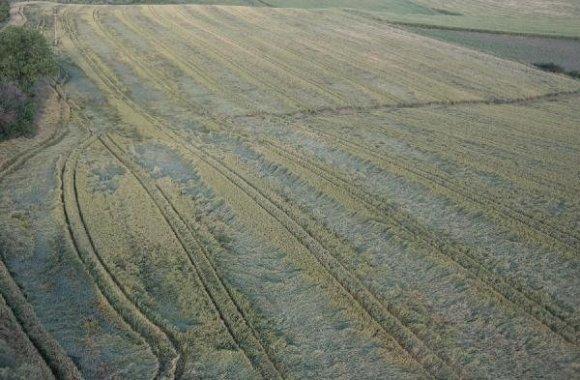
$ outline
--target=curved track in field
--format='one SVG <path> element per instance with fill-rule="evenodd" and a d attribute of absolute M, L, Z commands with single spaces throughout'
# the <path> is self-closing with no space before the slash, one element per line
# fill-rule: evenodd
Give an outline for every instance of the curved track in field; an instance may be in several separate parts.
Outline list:
<path fill-rule="evenodd" d="M 44 329 L 41 322 L 36 315 L 33 308 L 26 299 L 19 286 L 14 280 L 9 271 L 6 267 L 3 259 L 0 259 L 0 292 L 20 327 L 53 374 L 55 378 L 75 380 L 83 378 L 73 362 L 56 340 Z"/>
<path fill-rule="evenodd" d="M 389 225 L 404 231 L 405 235 L 435 249 L 438 255 L 447 257 L 497 295 L 529 314 L 541 323 L 570 342 L 575 342 L 576 338 L 575 328 L 560 308 L 538 299 L 523 286 L 508 279 L 499 276 L 483 265 L 464 248 L 448 239 L 438 237 L 408 215 L 404 214 L 390 206 L 376 200 L 362 189 L 339 178 L 307 158 L 293 154 L 293 159 L 297 162 L 308 162 L 307 168 L 318 176 L 329 181 L 334 185 L 345 189 L 375 215 L 377 209 L 384 212 L 376 219 L 384 223 L 386 214 Z M 370 159 L 374 162 L 384 162 L 388 160 L 389 166 L 385 168 L 390 171 L 394 168 L 407 171 L 432 185 L 439 186 L 458 197 L 466 199 L 482 210 L 487 210 L 489 205 L 479 199 L 493 199 L 480 192 L 474 193 L 473 189 L 465 187 L 459 189 L 448 179 L 440 175 L 399 163 L 371 150 L 373 154 Z M 541 222 L 533 219 L 536 224 L 525 219 L 518 211 L 495 202 L 495 211 L 507 218 L 515 220 L 537 233 L 547 236 L 564 245 L 560 235 L 551 234 L 549 230 L 536 225 Z M 518 99 L 508 99 L 476 102 L 470 101 L 464 104 L 511 104 L 544 100 L 560 96 L 576 95 L 577 91 L 570 93 L 548 94 L 524 100 Z M 327 132 L 316 131 L 328 139 L 338 140 L 338 145 L 347 152 L 361 155 L 360 145 Z M 151 80 L 160 81 L 159 75 L 140 63 L 140 59 L 131 59 Z M 279 145 L 269 142 L 270 146 L 275 150 L 288 155 L 288 151 Z M 118 49 L 123 46 L 114 42 L 112 36 L 106 34 L 104 28 L 98 27 Z M 187 106 L 196 107 L 191 101 L 178 97 Z M 157 82 L 158 87 L 164 89 L 163 83 Z M 236 133 L 243 138 L 249 137 Z M 130 49 L 120 49 L 125 52 Z M 129 52 L 125 54 L 132 58 Z M 354 152 L 352 146 L 357 148 Z"/>
<path fill-rule="evenodd" d="M 18 153 L 0 165 L 0 184 L 6 176 L 18 170 L 30 159 L 45 149 L 46 149 L 59 143 L 65 137 L 68 132 L 66 129 L 56 126 L 53 132 L 43 140 L 33 145 L 33 146 Z M 69 112 L 63 107 L 68 107 L 54 88 L 53 89 L 57 94 L 61 105 L 60 110 L 61 114 L 65 114 Z"/>
<path fill-rule="evenodd" d="M 70 36 L 74 41 L 76 49 L 81 53 L 85 68 L 94 75 L 88 75 L 101 82 L 107 92 L 120 103 L 123 108 L 142 119 L 145 124 L 141 126 L 157 134 L 161 133 L 185 155 L 192 155 L 206 164 L 233 184 L 246 194 L 261 208 L 269 214 L 300 242 L 343 291 L 343 295 L 351 299 L 355 308 L 364 320 L 372 326 L 378 327 L 382 335 L 393 339 L 413 358 L 418 362 L 429 372 L 436 376 L 451 378 L 457 377 L 455 370 L 434 354 L 407 328 L 397 319 L 392 316 L 376 298 L 321 245 L 298 223 L 278 206 L 262 191 L 256 188 L 252 184 L 223 164 L 209 152 L 201 147 L 197 143 L 192 146 L 185 146 L 182 141 L 182 137 L 176 134 L 170 126 L 162 125 L 159 121 L 142 109 L 123 93 L 115 82 L 115 77 L 105 75 L 99 70 L 100 66 L 95 58 L 75 36 L 69 21 L 65 18 L 63 22 Z"/>
<path fill-rule="evenodd" d="M 98 138 L 106 148 L 135 178 L 146 192 L 161 214 L 188 257 L 190 263 L 193 268 L 214 308 L 232 338 L 245 354 L 249 362 L 260 371 L 265 379 L 282 378 L 281 371 L 263 345 L 257 332 L 248 321 L 242 309 L 230 292 L 209 259 L 208 254 L 175 207 L 161 189 L 136 163 L 131 160 L 120 146 L 109 136 L 102 136 Z"/>
<path fill-rule="evenodd" d="M 131 329 L 142 337 L 158 360 L 157 372 L 155 377 L 161 379 L 171 379 L 180 376 L 183 369 L 182 355 L 177 341 L 173 333 L 165 329 L 133 301 L 131 297 L 123 286 L 116 278 L 100 255 L 95 245 L 87 227 L 78 197 L 77 180 L 77 168 L 78 158 L 81 153 L 98 139 L 93 134 L 83 141 L 80 146 L 66 156 L 61 168 L 61 200 L 67 228 L 76 254 L 110 306 Z"/>
<path fill-rule="evenodd" d="M 59 344 L 44 328 L 35 313 L 33 308 L 29 303 L 7 268 L 3 256 L 0 260 L 0 291 L 6 302 L 25 334 L 51 370 L 56 378 L 71 379 L 80 379 L 81 375 L 78 369 Z M 69 111 L 68 106 L 57 89 L 53 88 L 58 98 L 59 106 L 59 120 L 53 131 L 48 137 L 31 147 L 19 153 L 3 164 L 0 170 L 0 184 L 10 174 L 18 170 L 29 160 L 44 150 L 59 143 L 64 137 L 68 131 L 63 127 L 67 120 Z"/>

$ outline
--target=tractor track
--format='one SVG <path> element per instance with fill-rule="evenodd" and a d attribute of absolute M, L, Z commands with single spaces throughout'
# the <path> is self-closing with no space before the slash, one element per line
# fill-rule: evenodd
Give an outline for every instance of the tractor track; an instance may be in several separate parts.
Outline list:
<path fill-rule="evenodd" d="M 15 155 L 11 158 L 0 165 L 0 184 L 5 177 L 21 168 L 27 161 L 42 151 L 59 143 L 65 137 L 68 132 L 68 130 L 56 126 L 53 131 L 49 136 L 32 147 L 25 150 Z M 59 103 L 61 104 L 60 109 L 61 115 L 63 112 L 68 113 L 64 111 L 66 106 L 63 101 L 59 93 L 53 88 L 59 99 Z"/>
<path fill-rule="evenodd" d="M 482 264 L 469 253 L 469 249 L 447 238 L 440 238 L 418 223 L 410 216 L 397 207 L 384 200 L 376 201 L 375 196 L 339 177 L 321 165 L 298 155 L 290 150 L 272 142 L 266 142 L 276 154 L 298 164 L 316 176 L 345 191 L 354 199 L 362 203 L 374 220 L 380 223 L 387 223 L 391 226 L 404 232 L 410 240 L 418 240 L 423 244 L 436 250 L 438 254 L 449 259 L 472 276 L 486 288 L 490 289 L 500 297 L 534 317 L 537 321 L 565 339 L 572 344 L 576 342 L 576 327 L 564 316 L 564 312 L 556 306 L 548 304 L 538 299 L 524 287 L 496 274 Z"/>
<path fill-rule="evenodd" d="M 123 149 L 109 136 L 100 136 L 99 140 L 115 158 L 127 168 L 137 180 L 161 213 L 166 223 L 171 229 L 182 248 L 187 254 L 190 263 L 194 269 L 207 295 L 231 337 L 242 350 L 251 364 L 259 370 L 263 377 L 269 379 L 282 377 L 280 369 L 276 367 L 271 356 L 264 347 L 256 330 L 252 327 L 243 311 L 220 276 L 210 260 L 208 254 L 181 215 L 160 187 L 145 174 L 138 164 L 129 159 Z M 196 254 L 197 249 L 201 254 Z"/>
<path fill-rule="evenodd" d="M 241 45 L 237 42 L 224 35 L 220 35 L 214 28 L 210 21 L 200 19 L 202 17 L 212 18 L 203 13 L 204 9 L 200 9 L 196 14 L 195 23 L 191 19 L 191 14 L 186 13 L 182 7 L 174 7 L 173 10 L 179 15 L 180 19 L 188 25 L 202 29 L 206 33 L 228 45 L 249 55 L 255 60 L 267 62 L 269 66 L 281 71 L 289 77 L 301 82 L 314 89 L 328 98 L 343 104 L 349 104 L 344 95 L 330 90 L 324 86 L 306 78 L 295 70 L 282 60 L 268 55 L 262 54 L 254 49 L 250 49 Z"/>
<path fill-rule="evenodd" d="M 190 46 L 190 42 L 191 38 L 196 38 L 195 42 L 201 46 L 207 55 L 220 62 L 238 76 L 243 77 L 247 81 L 258 88 L 262 87 L 268 89 L 279 98 L 286 99 L 288 105 L 295 109 L 300 109 L 307 108 L 307 104 L 301 102 L 294 97 L 289 95 L 278 87 L 248 70 L 244 65 L 224 54 L 214 47 L 196 36 L 196 34 L 184 27 L 172 21 L 168 21 L 165 17 L 156 12 L 152 7 L 147 7 L 142 13 L 151 23 L 155 24 L 164 29 L 171 29 L 171 26 L 178 29 L 175 34 L 181 37 Z"/>
<path fill-rule="evenodd" d="M 56 379 L 78 380 L 82 378 L 81 373 L 67 354 L 57 341 L 44 328 L 41 322 L 36 315 L 32 306 L 28 302 L 19 285 L 16 283 L 5 264 L 3 258 L 0 258 L 0 293 L 26 336 L 51 371 Z"/>
<path fill-rule="evenodd" d="M 386 313 L 382 305 L 375 300 L 361 284 L 346 286 L 344 281 L 340 281 L 340 277 L 349 281 L 353 281 L 352 276 L 342 268 L 341 275 L 337 278 L 336 273 L 329 272 L 329 265 L 323 265 L 326 271 L 355 303 L 371 324 L 375 324 L 387 336 L 394 338 L 403 349 L 429 372 L 438 377 L 458 377 L 453 370 L 438 357 L 430 352 L 421 341 L 396 319 Z M 134 113 L 141 116 L 155 131 L 163 133 L 186 154 L 192 154 L 223 175 L 236 186 L 256 201 L 256 195 L 251 192 L 257 190 L 245 181 L 235 181 L 238 177 L 229 169 L 223 170 L 215 159 L 204 150 L 195 151 L 184 145 L 181 138 L 174 135 L 171 128 L 161 126 L 157 120 L 137 105 L 120 90 L 114 82 L 114 78 L 107 77 L 99 73 L 98 63 L 92 62 L 91 57 L 77 41 L 76 45 L 89 69 L 99 78 L 95 78 L 107 87 L 109 94 L 119 100 Z M 292 223 L 290 227 L 287 223 L 281 225 L 292 234 L 312 253 L 314 258 L 322 264 L 320 259 L 333 260 L 332 256 L 294 221 L 276 207 L 270 203 L 264 205 L 263 196 L 258 194 L 258 200 L 263 199 L 258 205 L 271 215 L 273 209 L 279 211 Z M 356 288 L 361 292 L 366 292 L 366 300 L 362 301 L 356 294 L 348 289 Z M 318 252 L 312 252 L 313 247 L 319 247 Z M 280 213 L 277 217 L 272 215 L 275 220 L 280 220 Z M 65 19 L 64 24 L 70 27 Z M 323 256 L 315 254 L 322 252 Z M 301 234 L 296 233 L 301 230 Z"/>
<path fill-rule="evenodd" d="M 367 147 L 334 134 L 319 130 L 315 131 L 309 129 L 307 130 L 336 143 L 349 153 L 367 160 L 382 167 L 386 166 L 396 170 L 403 171 L 430 184 L 434 184 L 461 199 L 465 199 L 484 211 L 491 209 L 496 212 L 522 225 L 537 234 L 546 237 L 552 241 L 573 251 L 580 247 L 580 237 L 574 232 L 565 230 L 530 215 L 520 210 L 515 209 L 509 205 L 496 201 L 493 196 L 483 189 L 475 191 L 471 187 L 459 185 L 442 173 L 437 174 L 433 171 L 426 170 L 399 162 L 371 148 Z"/>
<path fill-rule="evenodd" d="M 150 349 L 157 358 L 158 364 L 155 379 L 172 379 L 179 376 L 182 369 L 181 358 L 182 356 L 178 349 L 179 345 L 172 333 L 152 321 L 145 311 L 134 302 L 123 286 L 116 278 L 98 252 L 85 222 L 78 196 L 77 181 L 77 168 L 78 156 L 98 139 L 95 135 L 90 136 L 64 158 L 60 172 L 61 188 L 61 201 L 67 229 L 70 238 L 76 255 L 81 261 L 102 295 L 109 305 L 134 332 L 141 336 Z"/>
<path fill-rule="evenodd" d="M 53 374 L 58 379 L 81 379 L 82 377 L 78 369 L 59 344 L 44 328 L 41 322 L 36 315 L 33 308 L 28 302 L 20 287 L 13 278 L 5 264 L 3 256 L 0 251 L 0 292 L 16 319 L 22 330 L 38 352 Z M 52 133 L 45 139 L 34 146 L 21 152 L 2 164 L 0 171 L 0 183 L 8 176 L 24 166 L 26 162 L 47 148 L 57 145 L 69 131 L 63 127 L 68 117 L 68 106 L 57 89 L 52 87 L 58 99 L 59 105 L 59 120 Z M 21 6 L 17 11 L 22 12 Z"/>
<path fill-rule="evenodd" d="M 100 81 L 111 91 L 114 97 L 121 100 L 124 104 L 143 119 L 156 130 L 164 133 L 171 141 L 179 146 L 181 151 L 188 151 L 193 155 L 210 166 L 243 191 L 300 241 L 313 255 L 317 260 L 340 285 L 368 314 L 373 320 L 378 321 L 373 316 L 373 311 L 369 311 L 370 307 L 358 298 L 355 294 L 369 290 L 361 290 L 356 281 L 352 279 L 351 274 L 343 268 L 344 272 L 339 270 L 340 274 L 334 272 L 341 266 L 335 266 L 332 257 L 312 236 L 307 233 L 297 221 L 284 212 L 274 199 L 270 198 L 244 178 L 233 171 L 199 144 L 194 144 L 195 149 L 184 145 L 181 139 L 184 136 L 179 136 L 168 126 L 162 123 L 142 109 L 131 100 L 121 91 L 117 87 L 112 79 L 103 77 L 98 71 L 98 64 L 89 62 L 90 58 L 86 54 L 82 54 L 88 65 L 93 65 L 92 70 L 98 76 Z M 403 344 L 397 339 L 401 345 L 414 357 L 418 355 L 423 357 L 418 359 L 431 373 L 437 376 L 451 376 L 453 372 L 441 364 L 440 359 L 433 359 L 429 353 L 415 347 L 410 349 Z M 437 364 L 429 363 L 429 360 L 434 360 Z M 388 330 L 383 330 L 389 335 Z M 406 331 L 404 327 L 400 331 Z M 328 265 L 328 261 L 333 263 Z M 418 347 L 422 346 L 421 342 Z"/>
<path fill-rule="evenodd" d="M 571 342 L 575 341 L 575 329 L 562 316 L 561 310 L 554 306 L 547 305 L 536 299 L 525 288 L 512 284 L 507 280 L 499 277 L 480 263 L 465 249 L 452 244 L 451 251 L 447 252 L 449 247 L 448 238 L 444 241 L 433 234 L 406 215 L 397 219 L 392 219 L 391 223 L 404 229 L 409 236 L 423 236 L 423 243 L 435 248 L 443 255 L 449 258 L 473 276 L 506 300 L 530 314 L 542 324 Z M 401 214 L 401 210 L 396 210 L 391 207 L 386 207 L 380 202 L 373 201 L 369 193 L 361 193 L 360 189 L 353 191 L 353 187 L 346 183 L 336 183 L 336 177 L 333 181 L 328 179 L 328 171 L 322 171 L 327 175 L 321 174 L 320 166 L 314 173 L 340 187 L 347 186 L 351 195 L 364 203 L 369 210 L 381 209 L 385 211 L 385 215 L 397 215 Z M 477 196 L 469 198 L 482 208 L 486 205 L 477 200 Z M 462 192 L 455 190 L 456 195 L 467 197 L 466 189 Z M 281 147 L 270 143 L 271 146 L 280 151 Z M 296 160 L 305 161 L 294 154 Z M 482 272 L 486 277 L 482 278 Z M 422 232 L 417 235 L 418 230 Z M 181 101 L 187 102 L 182 98 Z M 243 138 L 247 138 L 239 134 Z"/>
<path fill-rule="evenodd" d="M 256 366 L 265 377 L 272 378 L 281 377 L 277 369 L 273 367 L 272 361 L 261 353 L 259 340 L 247 332 L 240 332 L 236 330 L 236 324 L 249 327 L 249 323 L 234 312 L 228 317 L 222 314 L 223 310 L 215 299 L 211 298 L 212 292 L 209 292 L 210 298 L 217 309 L 220 315 L 225 322 L 224 324 L 238 345 L 249 352 L 243 351 L 248 355 L 251 363 Z M 112 96 L 126 103 L 133 111 L 134 104 L 118 88 L 111 78 L 102 75 L 97 64 L 93 60 L 84 50 L 80 41 L 76 39 L 72 27 L 69 23 L 68 18 L 63 18 L 63 24 L 75 44 L 76 48 L 81 52 L 82 58 L 90 68 L 99 78 L 112 92 Z M 171 220 L 180 220 L 178 219 L 167 219 L 167 213 L 162 212 L 166 209 L 162 206 L 160 210 L 179 241 L 191 260 L 191 250 L 188 250 L 189 245 L 179 238 L 185 236 L 177 231 L 175 224 L 171 224 Z M 146 185 L 142 177 L 136 176 L 140 183 L 154 200 L 158 200 Z M 203 287 L 207 286 L 208 282 L 203 281 L 207 277 L 203 277 L 204 273 L 198 272 L 201 276 Z M 113 146 L 105 143 L 106 138 L 101 138 L 101 141 L 107 149 Z M 257 339 L 258 343 L 254 342 L 245 342 L 253 339 Z M 253 345 L 259 348 L 255 349 L 249 348 Z M 121 161 L 121 156 L 114 156 Z M 125 162 L 125 167 L 128 163 L 129 162 Z"/>

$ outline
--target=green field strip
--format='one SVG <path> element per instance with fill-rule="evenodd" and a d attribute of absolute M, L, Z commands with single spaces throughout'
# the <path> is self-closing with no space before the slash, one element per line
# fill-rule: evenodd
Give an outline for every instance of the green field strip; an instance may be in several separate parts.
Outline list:
<path fill-rule="evenodd" d="M 453 241 L 436 235 L 416 221 L 411 216 L 394 205 L 390 205 L 387 201 L 376 200 L 376 196 L 368 193 L 313 161 L 304 159 L 304 155 L 299 155 L 279 145 L 268 142 L 276 153 L 286 159 L 286 166 L 289 161 L 301 166 L 311 172 L 315 178 L 323 179 L 338 189 L 343 189 L 357 204 L 355 209 L 364 209 L 377 221 L 382 222 L 386 221 L 392 228 L 399 229 L 406 237 L 406 241 L 417 241 L 426 246 L 431 248 L 431 252 L 441 257 L 447 257 L 470 274 L 500 297 L 505 299 L 537 319 L 541 323 L 571 343 L 576 341 L 575 327 L 563 316 L 563 312 L 558 307 L 539 300 L 530 292 L 519 284 L 514 284 L 508 279 L 503 278 L 481 264 L 470 254 L 468 249 Z M 319 183 L 308 176 L 303 177 L 317 187 Z M 351 201 L 346 203 L 353 207 Z"/>
<path fill-rule="evenodd" d="M 249 360 L 260 372 L 266 378 L 282 378 L 281 374 L 274 364 L 259 340 L 257 332 L 250 325 L 239 306 L 232 297 L 226 286 L 211 263 L 203 247 L 190 231 L 178 212 L 157 185 L 153 183 L 136 163 L 132 162 L 118 145 L 108 136 L 101 136 L 100 140 L 107 149 L 131 172 L 155 203 L 190 259 L 191 264 L 199 277 L 207 295 L 211 300 L 213 306 L 236 343 L 246 354 Z"/>
<path fill-rule="evenodd" d="M 130 296 L 125 288 L 114 276 L 96 250 L 93 240 L 87 228 L 78 198 L 76 171 L 78 156 L 96 140 L 94 136 L 89 138 L 70 154 L 62 165 L 61 180 L 61 195 L 67 227 L 77 255 L 109 304 L 117 313 L 119 317 L 145 340 L 159 361 L 158 371 L 155 377 L 162 379 L 173 378 L 179 374 L 181 356 L 178 352 L 178 344 L 172 333 L 152 321 L 145 311 L 132 301 Z"/>
<path fill-rule="evenodd" d="M 462 54 L 464 59 L 469 62 L 469 67 L 453 62 L 448 62 L 448 56 L 438 57 L 432 40 L 416 38 L 410 34 L 398 30 L 351 21 L 347 29 L 336 29 L 336 25 L 345 24 L 346 20 L 326 16 L 330 26 L 322 29 L 324 19 L 311 20 L 321 25 L 316 37 L 316 41 L 311 41 L 302 50 L 302 54 L 311 50 L 321 39 L 326 42 L 320 49 L 329 49 L 328 46 L 338 46 L 336 34 L 346 36 L 340 41 L 352 41 L 348 44 L 349 52 L 357 52 L 357 66 L 367 65 L 371 73 L 381 72 L 394 83 L 408 79 L 404 84 L 407 88 L 426 94 L 433 94 L 433 98 L 413 100 L 416 102 L 441 100 L 441 93 L 432 91 L 443 89 L 447 81 L 457 76 L 452 72 L 459 69 L 466 72 L 459 77 L 461 83 L 468 83 L 471 87 L 476 86 L 479 94 L 486 98 L 527 97 L 536 96 L 544 92 L 567 91 L 578 87 L 577 83 L 566 78 L 550 77 L 550 86 L 540 85 L 540 79 L 548 74 L 533 70 L 526 66 L 503 60 L 470 50 L 442 43 L 439 50 L 454 54 Z M 269 30 L 284 22 L 284 18 L 276 22 L 255 9 L 244 9 L 239 15 L 254 15 L 254 27 L 258 28 L 262 25 L 272 25 Z M 293 37 L 292 42 L 310 37 L 305 31 L 309 30 L 309 16 L 306 12 L 301 19 L 302 29 L 288 22 L 287 30 Z M 505 79 L 505 83 L 512 83 L 516 77 L 522 83 L 516 91 L 504 86 L 497 89 L 497 81 L 492 81 L 499 75 Z M 451 72 L 450 77 L 443 76 L 438 81 L 424 76 L 419 82 L 416 77 L 422 66 L 432 75 Z M 378 54 L 382 59 L 374 62 L 370 60 L 368 46 L 381 46 L 386 44 L 391 48 L 387 50 L 373 48 L 373 54 Z M 473 91 L 469 90 L 452 99 L 447 99 L 449 103 L 460 100 L 473 99 Z M 352 55 L 339 57 L 346 64 L 352 63 L 353 59 Z M 397 70 L 403 70 L 403 76 L 393 77 Z M 369 34 L 368 28 L 377 30 L 375 34 Z M 335 27 L 330 35 L 326 30 L 330 27 Z M 486 77 L 480 76 L 481 72 L 488 73 Z M 503 65 L 502 69 L 498 71 L 497 65 Z M 357 36 L 352 35 L 352 31 L 357 31 Z M 337 61 L 330 56 L 327 60 Z M 366 56 L 366 60 L 359 59 Z M 535 72 L 531 75 L 527 72 Z M 324 38 L 325 33 L 328 37 Z"/>
<path fill-rule="evenodd" d="M 441 29 L 517 35 L 523 36 L 546 37 L 574 39 L 580 39 L 580 30 L 574 17 L 558 17 L 550 18 L 534 16 L 518 17 L 514 15 L 506 16 L 485 17 L 472 15 L 453 16 L 449 15 L 398 14 L 386 12 L 370 12 L 359 9 L 350 9 L 344 11 L 366 19 L 393 25 L 408 26 Z"/>
<path fill-rule="evenodd" d="M 433 39 L 424 39 L 416 35 L 409 34 L 401 29 L 393 28 L 386 28 L 381 24 L 376 25 L 371 22 L 361 23 L 348 18 L 348 22 L 353 24 L 350 27 L 359 33 L 344 36 L 349 40 L 367 40 L 376 43 L 381 41 L 369 40 L 370 36 L 386 37 L 391 39 L 399 35 L 407 37 L 409 45 L 409 54 L 401 57 L 404 63 L 416 62 L 416 69 L 420 72 L 434 70 L 444 73 L 443 82 L 456 80 L 469 86 L 470 90 L 481 92 L 487 97 L 507 97 L 514 97 L 523 93 L 529 96 L 538 95 L 542 89 L 548 82 L 539 78 L 550 74 L 537 70 L 531 70 L 528 66 L 469 49 L 446 43 L 436 44 Z M 568 90 L 572 88 L 578 88 L 576 82 L 564 77 L 552 76 L 550 86 L 555 86 L 554 90 Z M 465 62 L 469 61 L 468 65 L 451 62 L 447 64 L 439 64 L 447 61 L 449 56 L 456 56 L 456 54 L 465 54 L 460 61 Z M 506 92 L 513 90 L 502 83 L 511 83 L 518 86 L 517 92 Z M 447 55 L 441 58 L 434 56 L 438 50 L 446 51 Z M 419 45 L 420 49 L 413 49 L 412 43 Z M 344 35 L 344 31 L 337 29 L 336 33 Z M 426 56 L 427 59 L 414 59 L 415 56 L 419 57 Z M 408 47 L 402 46 L 401 51 L 406 51 Z M 383 58 L 389 59 L 391 51 Z M 528 89 L 522 85 L 530 86 Z M 500 65 L 502 70 L 497 70 Z M 491 78 L 496 78 L 486 83 Z M 462 75 L 456 75 L 456 71 Z M 425 55 L 430 53 L 431 57 Z"/>
<path fill-rule="evenodd" d="M 28 302 L 22 293 L 19 286 L 14 280 L 5 265 L 3 260 L 0 260 L 0 293 L 3 298 L 15 317 L 18 323 L 28 338 L 52 372 L 55 378 L 62 379 L 81 379 L 82 377 L 79 371 L 63 349 L 53 337 L 46 331 L 41 322 L 36 315 L 33 308 Z"/>

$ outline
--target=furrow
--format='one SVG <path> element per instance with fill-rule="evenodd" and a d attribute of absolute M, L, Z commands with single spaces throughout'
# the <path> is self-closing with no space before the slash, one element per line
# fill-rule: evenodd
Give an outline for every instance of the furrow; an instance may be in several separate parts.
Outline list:
<path fill-rule="evenodd" d="M 310 234 L 297 218 L 293 218 L 285 209 L 281 201 L 272 194 L 267 194 L 265 189 L 261 190 L 239 174 L 233 171 L 207 151 L 202 149 L 197 153 L 186 147 L 190 152 L 206 162 L 242 190 L 290 232 L 314 257 L 327 272 L 365 313 L 382 328 L 385 334 L 392 337 L 431 374 L 437 377 L 452 377 L 456 376 L 451 366 L 432 353 L 419 338 L 386 309 L 368 289 L 351 273 L 316 239 Z"/>
<path fill-rule="evenodd" d="M 551 92 L 539 95 L 523 97 L 505 98 L 475 99 L 415 102 L 384 103 L 367 106 L 322 107 L 314 110 L 301 110 L 289 112 L 271 113 L 266 112 L 252 113 L 230 117 L 232 120 L 252 118 L 261 118 L 272 117 L 301 119 L 316 116 L 331 116 L 367 113 L 375 111 L 394 111 L 404 109 L 426 108 L 455 106 L 488 105 L 528 105 L 544 101 L 555 101 L 561 99 L 580 97 L 580 89 L 576 90 Z"/>
<path fill-rule="evenodd" d="M 178 15 L 186 24 L 196 28 L 200 28 L 206 33 L 228 46 L 250 56 L 253 62 L 263 61 L 267 63 L 268 67 L 281 72 L 283 76 L 290 77 L 292 82 L 300 82 L 318 92 L 322 95 L 336 103 L 348 104 L 348 100 L 341 94 L 331 90 L 326 87 L 306 78 L 299 72 L 291 68 L 284 60 L 275 58 L 275 57 L 244 46 L 237 42 L 220 33 L 214 28 L 210 22 L 201 19 L 202 13 L 205 8 L 200 8 L 196 14 L 195 23 L 193 20 L 192 15 L 185 12 L 183 7 L 177 6 L 170 9 Z M 227 28 L 227 24 L 222 26 L 222 29 Z"/>
<path fill-rule="evenodd" d="M 340 273 L 343 281 L 338 281 L 334 274 L 329 273 L 353 300 L 373 322 L 377 324 L 387 336 L 393 336 L 398 343 L 414 358 L 419 362 L 431 373 L 439 377 L 457 377 L 453 371 L 435 355 L 425 348 L 424 344 L 411 333 L 395 318 L 384 312 L 383 306 L 371 297 L 366 289 L 359 283 L 355 285 L 351 283 L 349 289 L 348 284 L 352 278 L 344 269 Z M 205 151 L 196 152 L 182 143 L 182 139 L 171 132 L 171 128 L 161 125 L 150 115 L 140 108 L 120 90 L 114 82 L 114 79 L 100 74 L 98 64 L 92 63 L 89 55 L 83 54 L 87 68 L 95 74 L 97 78 L 108 90 L 112 96 L 122 103 L 118 105 L 121 109 L 128 108 L 127 112 L 135 113 L 144 118 L 144 122 L 152 126 L 155 130 L 164 134 L 183 151 L 193 154 L 219 172 L 224 171 L 207 161 L 209 157 Z M 302 236 L 307 239 L 310 246 L 322 247 L 301 229 L 297 229 L 302 232 Z M 327 251 L 322 248 L 322 252 L 327 254 L 318 257 L 332 261 Z M 296 229 L 285 225 L 290 233 L 296 233 Z M 327 270 L 333 266 L 331 265 L 322 266 Z M 231 181 L 232 176 L 223 175 Z M 302 244 L 306 244 L 303 239 L 299 239 Z M 240 186 L 239 180 L 234 185 Z M 361 296 L 355 293 L 362 294 L 363 299 L 361 302 Z M 271 204 L 266 210 L 272 209 Z M 254 200 L 255 196 L 248 194 Z M 77 47 L 82 51 L 82 46 Z"/>
<path fill-rule="evenodd" d="M 198 148 L 194 150 L 183 144 L 181 139 L 170 132 L 171 128 L 160 125 L 156 119 L 141 109 L 121 92 L 113 88 L 114 97 L 118 96 L 135 112 L 143 116 L 146 121 L 167 136 L 176 144 L 181 147 L 182 152 L 192 154 L 202 161 L 206 163 L 242 190 L 293 235 L 297 238 L 299 242 L 312 252 L 313 256 L 339 285 L 369 319 L 380 327 L 384 334 L 391 337 L 429 372 L 438 377 L 456 377 L 454 370 L 426 348 L 423 342 L 419 339 L 397 319 L 390 314 L 364 286 L 338 263 L 335 258 L 297 223 L 266 198 L 261 192 L 244 180 L 240 180 L 231 170 L 220 168 L 219 160 L 210 161 L 211 156 L 208 152 Z M 112 79 L 100 77 L 103 82 L 108 81 L 113 86 Z"/>
<path fill-rule="evenodd" d="M 154 51 L 161 55 L 168 62 L 176 66 L 180 71 L 199 83 L 206 89 L 216 94 L 220 94 L 225 98 L 232 102 L 232 104 L 241 106 L 249 110 L 255 110 L 255 106 L 246 94 L 241 93 L 234 95 L 220 82 L 219 78 L 209 74 L 199 67 L 195 66 L 195 61 L 191 60 L 183 59 L 167 48 L 168 44 L 159 39 L 159 37 L 150 31 L 138 25 L 121 12 L 114 12 L 114 16 L 120 22 L 137 35 L 142 36 L 145 43 L 152 47 Z"/>

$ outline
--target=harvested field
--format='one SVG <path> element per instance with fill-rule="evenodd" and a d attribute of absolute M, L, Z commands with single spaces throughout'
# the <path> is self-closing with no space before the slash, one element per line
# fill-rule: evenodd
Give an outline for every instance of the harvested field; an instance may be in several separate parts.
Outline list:
<path fill-rule="evenodd" d="M 580 82 L 465 47 L 443 42 L 346 11 L 203 5 L 92 6 L 39 3 L 26 6 L 27 23 L 44 31 L 54 42 L 67 75 L 47 105 L 39 139 L 0 145 L 0 296 L 1 333 L 5 325 L 16 338 L 7 349 L 20 353 L 12 368 L 27 360 L 39 364 L 22 370 L 65 378 L 570 378 L 578 377 L 580 172 Z"/>

